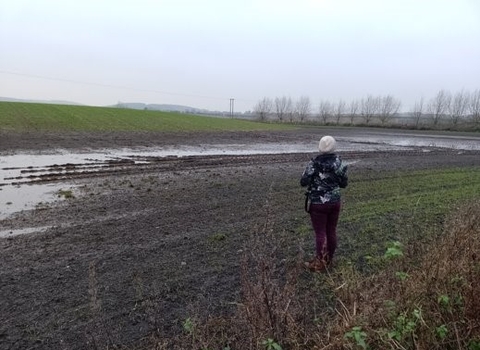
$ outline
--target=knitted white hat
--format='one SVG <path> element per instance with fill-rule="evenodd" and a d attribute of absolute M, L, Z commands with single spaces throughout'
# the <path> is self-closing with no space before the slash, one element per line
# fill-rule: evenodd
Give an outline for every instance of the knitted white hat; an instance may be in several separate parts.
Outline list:
<path fill-rule="evenodd" d="M 336 148 L 336 140 L 331 136 L 325 136 L 321 138 L 319 142 L 319 149 L 320 153 L 332 153 Z"/>

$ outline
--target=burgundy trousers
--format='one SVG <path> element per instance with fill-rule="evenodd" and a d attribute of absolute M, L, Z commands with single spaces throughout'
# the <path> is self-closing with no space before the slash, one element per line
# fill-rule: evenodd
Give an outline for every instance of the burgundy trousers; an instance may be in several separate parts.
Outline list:
<path fill-rule="evenodd" d="M 341 206 L 341 201 L 336 202 L 321 204 L 311 204 L 310 209 L 310 215 L 313 228 L 315 232 L 316 250 L 317 257 L 328 262 L 332 261 L 337 245 L 337 240 L 336 229 L 339 217 Z"/>

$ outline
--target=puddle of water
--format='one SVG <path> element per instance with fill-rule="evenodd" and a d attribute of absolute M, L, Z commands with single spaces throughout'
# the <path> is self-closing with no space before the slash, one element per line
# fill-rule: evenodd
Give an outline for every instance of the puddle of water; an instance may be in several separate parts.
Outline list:
<path fill-rule="evenodd" d="M 40 154 L 36 155 L 26 154 L 20 154 L 3 156 L 0 160 L 0 186 L 11 185 L 28 182 L 49 174 L 64 174 L 70 171 L 94 171 L 108 165 L 112 161 L 136 163 L 148 163 L 148 157 L 164 157 L 175 156 L 180 157 L 202 155 L 237 155 L 316 152 L 317 143 L 271 144 L 233 144 L 211 145 L 196 147 L 190 146 L 141 149 L 106 149 L 101 152 L 89 153 L 68 153 L 60 151 L 53 154 Z M 377 144 L 359 145 L 354 142 L 345 142 L 340 146 L 339 151 L 355 150 L 374 151 L 387 149 L 392 150 L 402 148 L 398 146 L 391 146 L 384 144 Z"/>
<path fill-rule="evenodd" d="M 29 210 L 43 205 L 47 205 L 57 200 L 62 200 L 64 197 L 58 197 L 58 192 L 61 190 L 72 190 L 73 187 L 63 184 L 24 184 L 22 185 L 13 185 L 0 187 L 0 220 L 6 218 L 12 214 L 24 210 Z"/>
<path fill-rule="evenodd" d="M 80 153 L 63 153 L 59 150 L 56 154 L 40 154 L 36 155 L 28 154 L 19 154 L 3 156 L 0 160 L 0 186 L 17 182 L 24 181 L 30 176 L 35 176 L 46 174 L 53 172 L 57 173 L 66 172 L 70 166 L 82 165 L 82 168 L 90 168 L 104 164 L 106 160 L 110 160 L 114 157 L 109 157 L 108 153 L 90 153 L 86 154 Z"/>
<path fill-rule="evenodd" d="M 40 205 L 45 205 L 59 199 L 57 194 L 61 190 L 71 189 L 72 185 L 51 183 L 47 184 L 28 184 L 28 182 L 37 179 L 42 175 L 67 173 L 69 171 L 94 171 L 108 165 L 112 161 L 129 161 L 135 163 L 148 163 L 148 157 L 162 157 L 175 156 L 179 157 L 201 155 L 238 155 L 311 152 L 315 150 L 316 144 L 305 143 L 287 144 L 237 144 L 206 145 L 195 147 L 189 146 L 140 149 L 106 149 L 101 152 L 81 153 L 70 153 L 60 150 L 50 154 L 19 154 L 0 157 L 0 220 L 4 219 L 16 212 L 33 209 Z M 389 146 L 381 145 L 368 145 L 361 148 L 372 150 L 384 149 Z M 344 144 L 342 150 L 354 149 L 358 148 L 353 144 Z"/>
<path fill-rule="evenodd" d="M 365 142 L 372 143 L 379 145 L 384 145 L 404 147 L 429 147 L 453 149 L 461 151 L 462 150 L 480 150 L 480 137 L 448 135 L 442 136 L 403 134 L 394 135 L 392 134 L 383 135 L 377 134 L 369 134 L 367 135 L 348 137 L 344 140 L 348 142 L 365 143 Z"/>
<path fill-rule="evenodd" d="M 154 148 L 132 149 L 107 149 L 97 152 L 70 153 L 57 149 L 55 153 L 34 155 L 28 154 L 5 155 L 0 158 L 0 220 L 18 211 L 32 209 L 40 203 L 49 203 L 59 198 L 56 194 L 60 189 L 70 189 L 69 185 L 47 184 L 26 184 L 16 185 L 16 183 L 25 183 L 39 176 L 54 173 L 58 174 L 65 173 L 73 169 L 93 171 L 107 165 L 112 161 L 127 161 L 133 163 L 149 163 L 147 157 L 156 157 L 208 155 L 236 155 L 315 152 L 317 148 L 317 143 L 298 142 L 300 143 L 227 144 Z M 371 132 L 351 137 L 338 137 L 338 151 L 378 151 L 408 149 L 412 147 L 441 147 L 462 150 L 480 150 L 480 137 L 422 135 L 418 134 L 384 134 Z"/>

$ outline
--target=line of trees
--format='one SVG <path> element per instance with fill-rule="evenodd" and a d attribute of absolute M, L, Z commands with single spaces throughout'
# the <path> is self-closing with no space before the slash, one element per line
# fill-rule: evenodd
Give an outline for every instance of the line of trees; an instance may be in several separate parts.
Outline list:
<path fill-rule="evenodd" d="M 433 97 L 426 101 L 423 97 L 416 101 L 410 110 L 401 112 L 403 102 L 391 95 L 376 96 L 370 95 L 360 99 L 349 101 L 341 100 L 334 102 L 322 99 L 315 108 L 308 96 L 302 96 L 296 100 L 286 96 L 273 98 L 265 97 L 256 104 L 253 111 L 256 118 L 263 121 L 270 120 L 277 120 L 281 122 L 296 122 L 315 121 L 325 124 L 348 124 L 385 125 L 392 124 L 394 118 L 401 116 L 409 120 L 409 124 L 418 127 L 422 125 L 431 125 L 435 126 L 447 124 L 455 127 L 463 123 L 473 123 L 476 127 L 480 126 L 480 88 L 472 92 L 462 90 L 452 94 L 450 91 L 442 89 Z"/>

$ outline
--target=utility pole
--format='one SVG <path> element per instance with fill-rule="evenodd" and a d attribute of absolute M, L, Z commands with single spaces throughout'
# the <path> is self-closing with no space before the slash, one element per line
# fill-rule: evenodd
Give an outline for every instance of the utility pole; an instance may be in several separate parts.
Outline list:
<path fill-rule="evenodd" d="M 234 114 L 234 98 L 230 98 L 230 117 L 233 118 Z"/>

